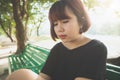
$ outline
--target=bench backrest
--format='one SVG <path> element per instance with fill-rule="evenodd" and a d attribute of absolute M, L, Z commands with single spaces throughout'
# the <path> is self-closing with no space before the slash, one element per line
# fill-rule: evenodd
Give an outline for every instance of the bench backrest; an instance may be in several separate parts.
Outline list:
<path fill-rule="evenodd" d="M 106 66 L 106 68 L 107 76 L 106 76 L 108 80 L 120 80 L 120 67 L 112 64 L 107 63 Z"/>
<path fill-rule="evenodd" d="M 23 68 L 27 68 L 32 70 L 37 73 L 39 73 L 42 68 L 43 67 L 46 60 L 49 54 L 50 50 L 48 49 L 33 45 L 29 44 L 25 47 L 25 48 L 21 54 L 17 55 L 11 55 L 9 58 L 10 65 L 11 71 L 12 72 L 18 69 Z"/>

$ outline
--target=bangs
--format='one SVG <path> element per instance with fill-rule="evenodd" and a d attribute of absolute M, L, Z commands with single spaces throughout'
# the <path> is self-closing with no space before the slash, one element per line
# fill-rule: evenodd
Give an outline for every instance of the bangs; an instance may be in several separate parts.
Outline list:
<path fill-rule="evenodd" d="M 63 2 L 58 2 L 60 3 L 55 3 L 57 4 L 53 5 L 53 7 L 51 7 L 49 14 L 49 19 L 51 23 L 53 23 L 58 20 L 69 19 L 70 17 L 66 14 L 65 10 L 66 4 Z"/>

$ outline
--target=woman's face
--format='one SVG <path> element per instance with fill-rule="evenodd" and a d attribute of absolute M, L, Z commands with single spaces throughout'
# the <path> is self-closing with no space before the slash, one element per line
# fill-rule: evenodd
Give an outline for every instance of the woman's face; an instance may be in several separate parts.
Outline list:
<path fill-rule="evenodd" d="M 54 22 L 54 30 L 58 38 L 62 40 L 64 42 L 72 42 L 79 38 L 80 35 L 79 30 L 80 32 L 80 27 L 81 27 L 79 23 L 78 22 L 77 18 L 71 10 L 67 7 L 65 9 L 66 14 L 71 18 L 68 19 L 58 20 Z"/>

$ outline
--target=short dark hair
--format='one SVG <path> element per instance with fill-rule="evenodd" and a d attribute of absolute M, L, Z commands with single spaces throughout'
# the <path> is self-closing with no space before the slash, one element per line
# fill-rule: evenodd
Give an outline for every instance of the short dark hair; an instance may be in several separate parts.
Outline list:
<path fill-rule="evenodd" d="M 91 24 L 90 20 L 83 4 L 81 0 L 58 0 L 60 1 L 56 1 L 52 6 L 50 9 L 49 14 L 50 28 L 51 26 L 50 30 L 51 32 L 51 36 L 54 41 L 56 41 L 57 37 L 58 38 L 54 30 L 54 22 L 57 20 L 61 20 L 70 18 L 69 17 L 65 12 L 65 8 L 66 6 L 71 9 L 71 10 L 77 18 L 79 24 L 83 26 L 82 27 L 80 30 L 80 33 L 86 32 L 89 28 Z"/>

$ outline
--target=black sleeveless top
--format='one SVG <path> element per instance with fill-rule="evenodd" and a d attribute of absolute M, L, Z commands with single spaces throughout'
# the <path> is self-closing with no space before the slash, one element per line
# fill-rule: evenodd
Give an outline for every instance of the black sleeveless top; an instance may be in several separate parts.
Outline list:
<path fill-rule="evenodd" d="M 41 72 L 50 76 L 52 80 L 73 80 L 77 77 L 83 77 L 88 78 L 94 80 L 105 80 L 106 63 L 107 51 L 107 50 L 104 44 L 101 42 L 97 40 L 91 40 L 90 42 L 82 46 L 75 48 L 71 50 L 67 49 L 61 42 L 57 44 L 53 47 L 47 60 L 46 63 L 41 71 Z"/>

